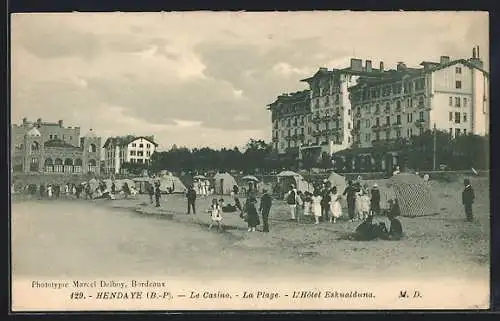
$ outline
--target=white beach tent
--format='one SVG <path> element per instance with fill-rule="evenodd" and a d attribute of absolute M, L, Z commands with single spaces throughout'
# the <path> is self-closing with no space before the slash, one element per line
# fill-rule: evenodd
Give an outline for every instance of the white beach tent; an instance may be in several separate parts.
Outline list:
<path fill-rule="evenodd" d="M 282 192 L 286 192 L 292 184 L 295 186 L 298 191 L 307 192 L 305 191 L 313 192 L 313 185 L 305 180 L 302 175 L 292 171 L 281 171 L 277 176 L 278 184 Z"/>
<path fill-rule="evenodd" d="M 231 194 L 234 185 L 238 185 L 236 181 L 233 176 L 232 177 L 229 173 L 225 172 L 226 173 L 218 173 L 213 177 L 215 189 L 215 194 L 227 195 Z"/>
<path fill-rule="evenodd" d="M 173 175 L 172 173 L 167 173 L 169 174 L 164 175 L 159 178 L 160 184 L 160 191 L 163 192 L 181 193 L 185 193 L 188 189 L 186 187 L 178 177 Z"/>
<path fill-rule="evenodd" d="M 327 180 L 329 181 L 332 187 L 335 186 L 337 187 L 337 191 L 342 194 L 344 191 L 347 185 L 347 182 L 345 177 L 337 173 L 333 172 L 331 172 Z"/>

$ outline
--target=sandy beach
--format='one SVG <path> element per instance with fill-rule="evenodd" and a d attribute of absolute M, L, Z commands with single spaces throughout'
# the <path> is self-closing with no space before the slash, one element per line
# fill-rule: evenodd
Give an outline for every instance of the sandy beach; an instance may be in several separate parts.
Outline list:
<path fill-rule="evenodd" d="M 198 301 L 181 300 L 172 305 L 150 302 L 147 307 L 154 309 L 305 309 L 442 308 L 488 308 L 489 286 L 489 187 L 487 179 L 473 179 L 477 197 L 474 222 L 466 222 L 459 200 L 461 187 L 459 183 L 433 182 L 432 188 L 439 201 L 440 215 L 412 218 L 400 217 L 406 236 L 402 241 L 382 241 L 360 242 L 343 240 L 344 236 L 354 230 L 359 222 L 342 221 L 315 225 L 308 221 L 300 223 L 289 220 L 288 208 L 284 201 L 274 200 L 271 216 L 270 233 L 248 232 L 246 224 L 237 214 L 224 213 L 224 231 L 208 230 L 210 217 L 206 210 L 212 198 L 200 198 L 197 202 L 197 215 L 186 215 L 186 201 L 183 195 L 164 195 L 159 209 L 150 205 L 147 195 L 138 195 L 136 199 L 100 200 L 91 201 L 70 199 L 49 200 L 29 199 L 21 194 L 12 198 L 12 270 L 15 304 L 20 309 L 125 309 L 134 309 L 140 306 L 117 301 L 98 306 L 92 301 L 71 302 L 58 292 L 46 297 L 46 301 L 32 301 L 25 293 L 31 293 L 33 280 L 133 280 L 168 280 L 170 290 L 185 291 L 230 291 L 266 291 L 281 293 L 281 297 L 273 301 L 210 300 Z M 328 299 L 326 294 L 338 291 L 376 293 L 377 298 L 358 299 L 354 302 Z M 403 286 L 425 292 L 425 301 L 402 301 L 397 297 Z M 290 300 L 282 293 L 295 293 L 293 289 L 321 292 L 322 299 Z"/>
<path fill-rule="evenodd" d="M 316 226 L 307 221 L 300 223 L 289 221 L 287 205 L 275 199 L 271 214 L 271 233 L 247 232 L 246 224 L 237 214 L 225 213 L 224 218 L 225 231 L 208 230 L 209 215 L 206 211 L 212 198 L 200 198 L 197 202 L 198 214 L 186 215 L 186 201 L 182 195 L 164 195 L 160 210 L 149 205 L 147 195 L 139 195 L 134 200 L 26 200 L 14 199 L 12 206 L 12 232 L 13 274 L 19 276 L 69 277 L 73 275 L 130 275 L 136 273 L 153 273 L 201 277 L 214 275 L 235 276 L 257 274 L 265 271 L 266 275 L 323 275 L 327 277 L 370 277 L 389 278 L 454 276 L 463 279 L 489 277 L 489 215 L 488 181 L 479 178 L 474 181 L 476 187 L 475 222 L 466 223 L 459 200 L 460 184 L 432 182 L 440 208 L 440 215 L 417 218 L 400 218 L 406 235 L 405 239 L 396 242 L 384 241 L 361 242 L 342 240 L 343 236 L 354 230 L 358 222 L 323 223 Z"/>

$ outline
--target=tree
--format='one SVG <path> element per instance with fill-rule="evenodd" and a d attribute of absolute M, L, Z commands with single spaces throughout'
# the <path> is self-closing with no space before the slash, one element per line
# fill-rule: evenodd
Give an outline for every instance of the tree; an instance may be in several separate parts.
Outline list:
<path fill-rule="evenodd" d="M 246 150 L 243 155 L 245 160 L 243 166 L 247 173 L 252 173 L 257 170 L 269 169 L 269 164 L 266 160 L 271 152 L 273 148 L 263 140 L 250 139 L 246 146 Z"/>

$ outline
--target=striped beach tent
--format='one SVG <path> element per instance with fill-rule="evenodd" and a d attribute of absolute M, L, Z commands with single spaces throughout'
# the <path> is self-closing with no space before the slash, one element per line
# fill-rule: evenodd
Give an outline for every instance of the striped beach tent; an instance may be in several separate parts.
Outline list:
<path fill-rule="evenodd" d="M 400 208 L 401 216 L 408 217 L 417 217 L 435 215 L 439 213 L 434 199 L 431 192 L 429 183 L 420 178 L 418 175 L 411 173 L 399 173 L 390 178 L 390 182 Z"/>

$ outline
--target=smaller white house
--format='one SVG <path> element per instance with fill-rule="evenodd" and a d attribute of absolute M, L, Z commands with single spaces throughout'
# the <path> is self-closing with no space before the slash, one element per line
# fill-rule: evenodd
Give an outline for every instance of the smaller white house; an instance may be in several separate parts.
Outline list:
<path fill-rule="evenodd" d="M 140 136 L 126 135 L 128 136 L 112 137 L 108 138 L 103 146 L 104 150 L 105 168 L 107 173 L 113 173 L 118 174 L 124 163 L 131 163 L 148 164 L 158 145 L 154 140 L 154 136 Z"/>

